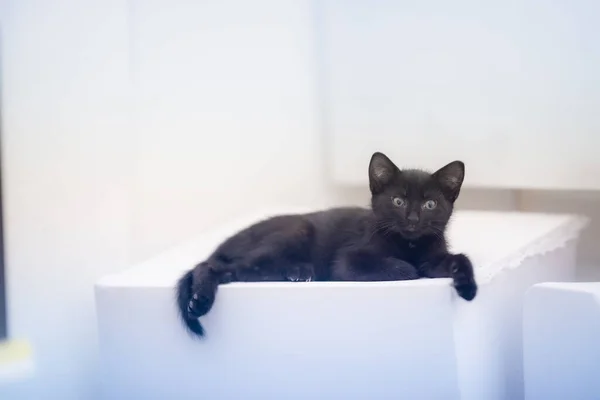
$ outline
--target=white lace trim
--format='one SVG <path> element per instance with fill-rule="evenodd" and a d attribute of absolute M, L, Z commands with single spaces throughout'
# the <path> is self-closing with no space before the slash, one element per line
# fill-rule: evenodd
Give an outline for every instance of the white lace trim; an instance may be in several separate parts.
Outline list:
<path fill-rule="evenodd" d="M 579 237 L 583 229 L 586 228 L 590 221 L 588 217 L 578 215 L 574 215 L 567 219 L 553 230 L 547 234 L 529 243 L 524 244 L 518 251 L 508 256 L 497 261 L 486 264 L 477 269 L 476 274 L 478 283 L 483 283 L 491 281 L 496 276 L 503 271 L 514 269 L 518 267 L 525 262 L 528 258 L 543 255 L 564 247 Z"/>

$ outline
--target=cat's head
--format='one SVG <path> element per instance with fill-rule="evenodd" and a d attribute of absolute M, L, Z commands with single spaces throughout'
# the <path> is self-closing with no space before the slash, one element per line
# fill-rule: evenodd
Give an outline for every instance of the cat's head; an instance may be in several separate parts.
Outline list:
<path fill-rule="evenodd" d="M 427 235 L 442 235 L 452 214 L 454 203 L 458 197 L 464 177 L 465 169 L 463 162 L 455 161 L 450 163 L 433 173 L 413 169 L 407 170 L 400 170 L 388 157 L 381 153 L 374 153 L 369 164 L 369 180 L 372 197 L 371 204 L 378 221 L 379 229 L 399 233 L 407 239 L 414 239 Z"/>

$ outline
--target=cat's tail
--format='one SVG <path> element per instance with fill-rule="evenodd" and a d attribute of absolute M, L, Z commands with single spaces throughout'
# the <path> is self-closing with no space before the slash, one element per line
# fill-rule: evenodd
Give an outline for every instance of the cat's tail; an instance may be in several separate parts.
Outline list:
<path fill-rule="evenodd" d="M 190 333 L 198 337 L 203 337 L 205 333 L 204 329 L 199 320 L 199 318 L 207 313 L 213 305 L 218 285 L 218 279 L 211 271 L 206 262 L 198 265 L 193 269 L 184 274 L 177 283 L 176 292 L 176 296 L 179 313 L 182 321 Z"/>

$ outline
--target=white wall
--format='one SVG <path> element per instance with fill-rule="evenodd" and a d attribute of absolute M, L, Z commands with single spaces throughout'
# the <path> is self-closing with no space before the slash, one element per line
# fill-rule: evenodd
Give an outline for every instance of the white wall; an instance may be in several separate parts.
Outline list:
<path fill-rule="evenodd" d="M 35 349 L 38 372 L 34 381 L 18 386 L 7 398 L 21 394 L 31 398 L 92 399 L 95 362 L 95 330 L 92 283 L 99 277 L 154 254 L 233 215 L 269 203 L 323 206 L 331 197 L 321 170 L 322 151 L 315 116 L 315 93 L 308 3 L 276 0 L 248 5 L 239 2 L 209 3 L 180 2 L 178 7 L 163 1 L 86 1 L 11 0 L 3 2 L 3 101 L 9 325 L 11 336 L 30 338 Z"/>
<path fill-rule="evenodd" d="M 79 399 L 92 397 L 95 360 L 95 329 L 92 284 L 97 278 L 149 256 L 239 213 L 262 204 L 286 202 L 293 205 L 368 204 L 365 188 L 338 188 L 327 181 L 324 165 L 325 148 L 319 122 L 319 109 L 309 2 L 262 0 L 258 2 L 185 2 L 146 1 L 4 0 L 0 10 L 3 39 L 3 148 L 5 184 L 9 319 L 11 334 L 30 338 L 34 344 L 39 368 L 35 381 L 17 388 L 19 394 L 36 392 L 37 398 Z M 575 193 L 548 196 L 542 193 L 486 190 L 468 190 L 461 196 L 461 206 L 471 208 L 576 210 L 581 206 L 597 217 L 597 197 Z M 587 257 L 600 262 L 600 251 L 589 245 Z M 572 203 L 569 196 L 584 197 Z"/>
<path fill-rule="evenodd" d="M 129 240 L 129 204 L 131 153 L 129 135 L 126 10 L 122 1 L 73 1 L 15 0 L 2 3 L 1 13 L 3 57 L 2 70 L 3 125 L 2 129 L 9 334 L 30 339 L 34 347 L 38 372 L 35 379 L 17 387 L 16 393 L 0 394 L 3 399 L 89 399 L 91 395 L 96 353 L 93 284 L 101 275 L 124 268 L 128 264 Z"/>
<path fill-rule="evenodd" d="M 600 43 L 592 39 L 598 36 L 597 17 L 600 13 L 600 3 L 588 1 L 552 2 L 533 0 L 475 2 L 471 0 L 407 2 L 325 0 L 321 2 L 327 95 L 330 147 L 330 173 L 337 183 L 365 185 L 367 181 L 361 161 L 382 147 L 403 165 L 436 168 L 454 157 L 475 166 L 465 178 L 465 186 L 539 189 L 598 190 L 600 170 L 596 149 L 600 146 L 600 81 L 596 78 L 600 63 Z"/>
<path fill-rule="evenodd" d="M 150 0 L 134 0 L 132 4 L 132 67 L 136 98 L 136 162 L 134 175 L 132 241 L 134 258 L 144 257 L 238 213 L 269 203 L 320 204 L 327 200 L 327 188 L 321 164 L 323 151 L 317 126 L 315 69 L 310 2 L 282 0 L 201 2 Z"/>

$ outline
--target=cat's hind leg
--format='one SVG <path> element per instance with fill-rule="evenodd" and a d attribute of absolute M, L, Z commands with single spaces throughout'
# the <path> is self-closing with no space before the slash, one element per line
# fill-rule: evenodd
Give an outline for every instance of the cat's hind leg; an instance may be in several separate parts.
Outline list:
<path fill-rule="evenodd" d="M 312 249 L 314 242 L 314 227 L 310 222 L 300 217 L 292 219 L 287 219 L 285 225 L 278 227 L 279 229 L 269 232 L 260 238 L 256 247 L 246 253 L 237 270 L 240 281 L 310 281 L 315 280 L 315 273 L 312 262 Z"/>
<path fill-rule="evenodd" d="M 209 312 L 214 302 L 218 286 L 220 282 L 222 273 L 216 271 L 211 268 L 208 262 L 204 262 L 199 264 L 193 269 L 187 272 L 177 283 L 177 302 L 180 316 L 185 325 L 191 333 L 201 337 L 205 334 L 204 330 L 198 319 Z"/>
<path fill-rule="evenodd" d="M 278 281 L 306 282 L 315 280 L 315 274 L 313 266 L 306 256 L 299 257 L 288 254 L 281 250 L 284 244 L 279 243 L 280 247 L 269 246 L 260 248 L 255 251 L 250 252 L 242 265 L 238 265 L 236 272 L 239 281 L 248 282 Z"/>

